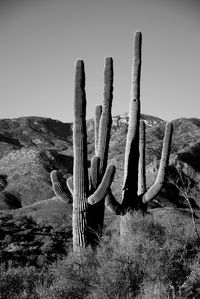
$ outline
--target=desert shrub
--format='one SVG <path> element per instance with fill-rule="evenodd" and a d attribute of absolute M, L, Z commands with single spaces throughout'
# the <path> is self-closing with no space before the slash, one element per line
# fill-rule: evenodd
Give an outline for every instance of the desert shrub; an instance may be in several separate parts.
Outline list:
<path fill-rule="evenodd" d="M 98 256 L 99 264 L 99 268 L 98 266 L 97 273 L 98 281 L 89 298 L 126 298 L 127 295 L 135 296 L 139 288 L 139 286 L 143 277 L 143 272 L 141 268 L 136 261 L 126 257 L 122 254 L 114 252 L 109 252 L 111 253 L 107 256 L 104 255 L 104 257 Z"/>
<path fill-rule="evenodd" d="M 71 252 L 67 255 L 58 254 L 54 246 L 54 239 L 48 237 L 43 244 L 41 240 L 36 238 L 40 247 L 39 252 L 42 257 L 49 252 L 53 252 L 59 258 L 54 262 L 55 257 L 51 255 L 50 262 L 34 269 L 25 267 L 23 272 L 23 268 L 17 268 L 12 272 L 9 267 L 7 273 L 4 273 L 1 280 L 2 290 L 2 294 L 8 289 L 8 298 L 20 298 L 51 299 L 74 298 L 98 299 L 103 298 L 136 298 L 140 299 L 155 298 L 198 298 L 200 291 L 200 269 L 199 241 L 195 240 L 179 239 L 180 231 L 176 237 L 174 230 L 170 231 L 154 220 L 150 214 L 144 216 L 139 213 L 134 213 L 130 218 L 127 225 L 126 236 L 122 239 L 120 238 L 119 227 L 119 221 L 111 223 L 106 229 L 100 245 L 94 253 L 89 247 L 81 256 L 79 256 Z M 3 241 L 12 244 L 12 235 L 8 235 L 8 229 Z M 26 218 L 23 221 L 19 220 L 20 226 L 27 229 Z M 15 227 L 17 221 L 14 225 L 11 217 L 7 228 Z M 13 286 L 17 287 L 19 296 L 15 294 Z M 46 227 L 46 232 L 49 232 L 50 227 Z M 32 279 L 30 283 L 29 278 L 32 274 Z M 30 240 L 29 241 L 32 247 L 35 239 L 32 244 Z M 49 264 L 46 268 L 43 266 Z"/>
<path fill-rule="evenodd" d="M 151 282 L 147 281 L 142 284 L 140 293 L 139 294 L 136 298 L 137 299 L 162 299 L 160 298 L 165 299 L 173 298 L 173 288 L 169 288 L 171 287 L 159 281 L 157 282 Z"/>
<path fill-rule="evenodd" d="M 54 299 L 75 298 L 87 298 L 87 297 L 97 282 L 96 270 L 97 268 L 97 261 L 93 252 L 88 248 L 81 257 L 73 253 L 69 254 L 67 257 L 60 260 L 50 266 L 49 271 L 53 278 L 51 285 L 47 287 L 46 284 L 43 284 L 38 287 L 38 292 L 43 296 L 42 298 Z"/>
<path fill-rule="evenodd" d="M 195 258 L 192 262 L 190 268 L 191 271 L 190 272 L 183 284 L 180 286 L 179 290 L 180 298 L 200 298 L 200 254 L 198 253 Z"/>
<path fill-rule="evenodd" d="M 71 232 L 64 227 L 58 228 L 56 229 L 50 226 L 46 226 L 38 225 L 32 218 L 24 217 L 14 218 L 10 215 L 0 218 L 0 258 L 7 266 L 11 264 L 16 267 L 21 266 L 32 266 L 41 267 L 56 260 L 59 256 L 63 256 L 67 254 L 70 244 L 71 236 Z"/>
<path fill-rule="evenodd" d="M 16 299 L 20 298 L 25 299 L 39 299 L 36 292 L 36 286 L 40 280 L 40 275 L 36 270 L 34 267 L 26 267 L 12 268 L 12 267 L 6 270 L 2 267 L 0 269 L 0 298 L 3 299 Z"/>
<path fill-rule="evenodd" d="M 98 250 L 96 256 L 98 262 L 97 273 L 97 284 L 88 298 L 128 298 L 130 295 L 132 299 L 139 294 L 141 285 L 145 278 L 148 277 L 153 280 L 157 279 L 162 268 L 162 265 L 165 261 L 166 256 L 161 249 L 165 239 L 165 230 L 158 224 L 153 222 L 152 218 L 149 216 L 144 217 L 138 213 L 134 213 L 130 219 L 129 226 L 127 229 L 127 237 L 121 241 L 119 237 L 119 231 L 117 234 L 116 227 L 118 224 L 114 225 L 115 229 L 114 233 L 107 232 L 103 239 L 102 245 Z"/>
<path fill-rule="evenodd" d="M 141 298 L 155 298 L 153 297 L 147 297 L 148 292 L 155 294 L 156 298 L 170 298 L 170 293 L 178 294 L 179 288 L 186 279 L 190 271 L 190 265 L 191 259 L 196 255 L 196 249 L 194 245 L 187 241 L 183 242 L 175 239 L 174 235 L 170 239 L 170 233 L 161 225 L 153 220 L 151 214 L 144 217 L 139 213 L 134 213 L 131 217 L 126 229 L 127 233 L 122 243 L 115 231 L 114 241 L 112 233 L 110 241 L 106 238 L 102 247 L 98 249 L 97 257 L 99 264 L 97 271 L 98 278 L 98 282 L 91 298 L 122 298 L 126 298 L 126 296 L 130 296 L 134 297 L 143 294 Z"/>

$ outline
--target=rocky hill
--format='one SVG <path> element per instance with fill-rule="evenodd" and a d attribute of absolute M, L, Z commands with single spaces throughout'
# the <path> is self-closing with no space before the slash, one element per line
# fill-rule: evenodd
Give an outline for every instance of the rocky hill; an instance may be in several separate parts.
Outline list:
<path fill-rule="evenodd" d="M 12 150 L 17 150 L 23 147 L 51 148 L 58 150 L 65 149 L 72 146 L 72 131 L 70 123 L 65 124 L 59 121 L 48 118 L 36 117 L 20 117 L 22 118 L 6 119 L 0 119 L 0 153 L 1 157 L 6 153 Z"/>
<path fill-rule="evenodd" d="M 58 169 L 61 180 L 65 183 L 66 178 L 72 174 L 73 161 L 72 138 L 72 123 L 63 123 L 59 121 L 47 118 L 35 117 L 23 117 L 14 119 L 4 119 L 0 120 L 0 210 L 18 209 L 43 200 L 48 200 L 54 196 L 51 186 L 49 174 L 52 169 Z M 200 142 L 200 120 L 192 118 L 190 119 L 178 119 L 174 121 L 174 128 L 168 182 L 159 197 L 153 202 L 152 207 L 167 206 L 175 206 L 184 207 L 186 204 L 183 195 L 177 187 L 185 189 L 189 187 L 189 191 L 198 194 L 200 186 Z M 110 146 L 109 160 L 116 165 L 117 171 L 112 188 L 119 201 L 120 200 L 121 186 L 123 179 L 123 171 L 124 153 L 128 123 L 128 116 L 127 113 L 113 117 L 112 134 Z M 164 131 L 165 121 L 155 117 L 146 115 L 141 115 L 146 124 L 146 141 L 147 181 L 148 185 L 152 184 L 157 172 L 161 151 Z M 93 120 L 88 120 L 88 146 L 89 158 L 93 155 L 94 151 L 93 138 L 93 131 L 94 127 Z M 197 195 L 193 205 L 200 206 Z M 180 173 L 177 172 L 176 167 L 178 167 Z M 171 182 L 175 180 L 176 186 Z"/>
<path fill-rule="evenodd" d="M 71 124 L 65 124 L 56 120 L 38 117 L 23 117 L 14 119 L 4 119 L 0 120 L 0 186 L 1 190 L 0 197 L 0 209 L 16 208 L 49 198 L 53 196 L 49 174 L 50 170 L 59 168 L 60 172 L 63 176 L 67 173 L 72 173 L 72 156 L 62 155 L 62 150 L 71 151 L 72 147 L 72 128 Z"/>

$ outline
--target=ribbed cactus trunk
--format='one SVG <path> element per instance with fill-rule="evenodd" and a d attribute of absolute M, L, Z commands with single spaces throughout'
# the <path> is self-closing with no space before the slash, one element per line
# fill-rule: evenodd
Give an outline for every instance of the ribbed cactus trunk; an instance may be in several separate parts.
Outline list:
<path fill-rule="evenodd" d="M 102 110 L 99 127 L 98 145 L 98 149 L 97 154 L 99 156 L 100 160 L 100 176 L 101 178 L 104 174 L 107 166 L 110 135 L 112 123 L 112 117 L 111 113 L 113 96 L 113 61 L 111 57 L 107 57 L 105 61 L 104 78 L 104 97 Z"/>
<path fill-rule="evenodd" d="M 132 216 L 133 210 L 137 209 L 138 201 L 138 173 L 139 151 L 139 131 L 140 109 L 140 85 L 141 63 L 141 54 L 142 36 L 140 32 L 136 32 L 134 40 L 134 50 L 132 71 L 131 90 L 129 109 L 129 123 L 127 135 L 125 154 L 124 171 L 124 176 L 123 195 L 122 193 L 123 201 L 123 206 L 126 211 L 125 215 L 121 217 L 120 232 L 122 240 L 126 237 L 129 232 L 130 219 Z"/>
<path fill-rule="evenodd" d="M 103 176 L 104 176 L 107 165 L 108 159 L 108 153 L 112 122 L 112 117 L 111 113 L 113 96 L 113 58 L 109 57 L 105 59 L 104 76 L 104 97 L 102 106 L 97 106 L 95 113 L 95 154 L 99 157 L 100 161 L 99 170 L 99 180 L 101 181 Z M 105 204 L 105 199 L 103 199 L 91 207 L 90 208 L 90 212 L 89 223 L 91 238 L 93 241 L 93 245 L 95 248 L 99 241 L 102 234 L 104 220 Z"/>
<path fill-rule="evenodd" d="M 140 32 L 136 32 L 134 42 L 134 55 L 132 71 L 131 94 L 129 110 L 129 123 L 127 137 L 125 153 L 124 172 L 123 199 L 123 205 L 128 208 L 133 207 L 134 209 L 134 202 L 137 198 L 138 184 L 138 172 L 139 150 L 139 130 L 140 108 L 140 85 L 141 63 L 141 52 L 142 36 Z"/>
<path fill-rule="evenodd" d="M 97 107 L 96 105 L 95 114 L 95 120 L 94 118 L 95 126 L 95 155 L 98 155 L 98 147 L 99 133 L 99 129 L 100 121 L 102 113 L 102 107 L 103 106 L 99 105 Z"/>
<path fill-rule="evenodd" d="M 85 76 L 84 65 L 83 61 L 79 60 L 76 63 L 75 86 L 74 114 L 73 139 L 74 158 L 73 175 L 74 178 L 73 182 L 74 186 L 73 199 L 73 215 L 72 219 L 73 233 L 73 248 L 75 252 L 80 252 L 82 248 L 86 247 L 88 243 L 87 236 L 87 221 L 88 205 L 87 201 L 88 193 L 88 180 L 87 157 L 87 144 L 86 121 L 86 107 L 85 84 Z"/>
<path fill-rule="evenodd" d="M 95 135 L 95 153 L 99 155 L 94 156 L 91 162 L 91 166 L 88 177 L 87 144 L 86 117 L 85 73 L 83 61 L 79 60 L 76 63 L 75 86 L 74 115 L 73 138 L 74 159 L 73 178 L 68 178 L 66 183 L 68 188 L 62 186 L 59 180 L 56 169 L 51 172 L 51 176 L 52 186 L 56 196 L 62 200 L 69 202 L 71 198 L 68 193 L 70 191 L 73 196 L 73 215 L 72 219 L 73 233 L 73 250 L 80 253 L 86 246 L 90 244 L 92 248 L 96 248 L 103 228 L 105 201 L 106 194 L 110 191 L 110 186 L 113 180 L 115 172 L 115 166 L 111 165 L 107 165 L 111 125 L 111 117 L 113 73 L 113 63 L 112 58 L 107 58 L 105 65 L 105 86 L 103 107 L 98 106 L 95 117 L 95 124 L 96 128 Z"/>

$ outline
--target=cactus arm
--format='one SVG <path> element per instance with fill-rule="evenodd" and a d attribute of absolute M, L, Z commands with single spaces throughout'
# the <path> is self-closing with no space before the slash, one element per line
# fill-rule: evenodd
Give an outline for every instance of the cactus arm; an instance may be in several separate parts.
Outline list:
<path fill-rule="evenodd" d="M 95 153 L 97 156 L 98 152 L 98 148 L 99 132 L 99 128 L 100 122 L 102 111 L 102 107 L 103 106 L 100 105 L 96 106 L 95 111 L 95 121 L 94 119 L 95 127 Z"/>
<path fill-rule="evenodd" d="M 138 171 L 139 149 L 139 129 L 140 107 L 140 85 L 141 63 L 141 52 L 142 36 L 140 32 L 136 32 L 134 42 L 134 54 L 132 72 L 131 95 L 130 99 L 129 112 L 129 125 L 127 135 L 125 154 L 124 171 L 123 197 L 123 202 L 126 206 L 130 206 L 130 198 L 137 196 L 138 182 Z"/>
<path fill-rule="evenodd" d="M 110 189 L 109 190 L 105 198 L 105 205 L 108 210 L 116 215 L 120 215 L 123 216 L 125 212 L 122 205 L 116 200 Z"/>
<path fill-rule="evenodd" d="M 73 197 L 74 190 L 73 183 L 73 177 L 72 176 L 68 178 L 67 177 L 66 184 L 69 190 Z"/>
<path fill-rule="evenodd" d="M 51 183 L 52 181 L 52 187 L 55 194 L 57 198 L 68 203 L 72 202 L 72 198 L 69 192 L 63 188 L 59 181 L 58 177 L 57 172 L 58 171 L 54 170 L 50 173 Z"/>
<path fill-rule="evenodd" d="M 142 120 L 140 120 L 139 133 L 139 157 L 138 174 L 138 195 L 142 194 L 146 192 L 146 183 L 145 166 L 145 122 Z"/>
<path fill-rule="evenodd" d="M 107 164 L 108 154 L 110 136 L 112 121 L 111 110 L 112 106 L 113 92 L 113 61 L 111 57 L 105 59 L 104 80 L 104 99 L 102 108 L 102 112 L 100 120 L 99 128 L 98 149 L 97 156 L 101 157 L 100 158 L 100 177 L 102 177 L 103 176 L 106 169 Z"/>
<path fill-rule="evenodd" d="M 93 205 L 101 201 L 106 195 L 112 183 L 114 177 L 115 171 L 115 166 L 113 165 L 109 165 L 106 169 L 106 171 L 100 184 L 97 189 L 92 195 L 88 197 L 88 203 L 92 205 Z"/>
<path fill-rule="evenodd" d="M 100 158 L 98 156 L 94 156 L 91 161 L 90 178 L 91 185 L 91 189 L 90 192 L 94 192 L 94 190 L 96 190 L 99 184 L 99 174 Z"/>
<path fill-rule="evenodd" d="M 83 247 L 84 249 L 87 245 L 87 223 L 88 205 L 87 200 L 89 185 L 88 180 L 87 157 L 87 144 L 86 121 L 86 106 L 85 83 L 85 77 L 84 64 L 82 60 L 78 60 L 76 63 L 75 84 L 74 116 L 73 133 L 73 141 L 74 157 L 73 174 L 74 178 L 73 181 L 74 185 L 73 204 L 73 214 L 72 218 L 73 236 L 73 250 L 76 252 L 80 252 Z"/>
<path fill-rule="evenodd" d="M 172 136 L 173 126 L 171 122 L 168 122 L 166 125 L 164 138 L 162 152 L 159 168 L 156 180 L 155 182 L 143 196 L 142 199 L 143 203 L 147 203 L 153 199 L 161 190 L 162 189 L 166 174 L 166 169 L 168 165 L 169 161 L 170 152 L 171 140 Z"/>

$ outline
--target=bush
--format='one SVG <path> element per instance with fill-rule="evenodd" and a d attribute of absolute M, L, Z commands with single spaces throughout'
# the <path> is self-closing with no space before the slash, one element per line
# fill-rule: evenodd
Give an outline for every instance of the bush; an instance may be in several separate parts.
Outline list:
<path fill-rule="evenodd" d="M 10 215 L 0 218 L 0 260 L 4 262 L 7 266 L 11 264 L 16 267 L 21 266 L 32 266 L 41 267 L 54 261 L 60 256 L 66 255 L 68 251 L 70 246 L 71 236 L 71 232 L 64 227 L 56 229 L 50 226 L 46 226 L 38 225 L 32 218 L 24 217 L 14 218 Z"/>
<path fill-rule="evenodd" d="M 119 298 L 135 298 L 139 299 L 156 298 L 200 298 L 200 255 L 198 251 L 199 245 L 198 240 L 177 239 L 173 229 L 172 234 L 158 223 L 154 221 L 151 215 L 144 216 L 138 213 L 134 213 L 130 218 L 126 228 L 126 234 L 122 240 L 119 236 L 119 223 L 115 223 L 106 230 L 99 248 L 94 252 L 89 248 L 85 250 L 81 256 L 71 253 L 64 257 L 60 254 L 57 261 L 49 263 L 48 267 L 26 268 L 28 267 L 15 269 L 11 268 L 4 272 L 1 279 L 1 290 L 2 298 L 62 299 L 67 298 L 95 299 L 106 298 L 110 299 Z M 47 239 L 40 248 L 40 252 L 42 256 L 46 253 L 50 252 L 53 254 L 55 246 L 53 237 Z M 9 242 L 14 238 L 7 233 L 4 242 Z M 13 227 L 12 220 L 9 225 Z M 17 287 L 17 293 L 14 291 Z"/>
<path fill-rule="evenodd" d="M 1 267 L 0 272 L 0 298 L 3 299 L 19 299 L 19 298 L 23 299 L 27 298 L 31 299 L 31 298 L 35 299 L 39 298 L 36 293 L 35 289 L 37 284 L 40 280 L 40 276 L 38 272 L 33 267 L 15 268 L 11 268 L 7 269 L 7 271 Z"/>
<path fill-rule="evenodd" d="M 53 278 L 52 283 L 50 287 L 47 288 L 45 284 L 39 286 L 40 294 L 44 294 L 42 298 L 55 299 L 76 298 L 78 299 L 87 298 L 87 297 L 97 282 L 96 270 L 97 268 L 97 262 L 94 253 L 88 249 L 84 253 L 81 257 L 75 254 L 71 253 L 66 258 L 62 259 L 51 265 L 49 269 L 49 273 Z"/>
<path fill-rule="evenodd" d="M 135 213 L 130 218 L 126 230 L 126 235 L 121 243 L 119 235 L 111 236 L 111 240 L 106 239 L 102 247 L 98 249 L 97 258 L 99 263 L 98 272 L 98 281 L 93 298 L 101 298 L 101 293 L 103 298 L 125 298 L 128 296 L 136 297 L 142 295 L 145 299 L 151 288 L 151 294 L 156 293 L 155 298 L 164 298 L 173 293 L 178 294 L 179 288 L 186 279 L 190 271 L 190 266 L 191 258 L 194 258 L 196 251 L 195 244 L 191 244 L 191 242 L 176 240 L 173 232 L 172 238 L 167 230 L 158 223 L 154 221 L 152 215 L 147 215 L 144 217 L 139 213 Z M 154 298 L 153 296 L 148 298 Z"/>
<path fill-rule="evenodd" d="M 185 281 L 181 287 L 180 285 L 180 290 L 181 298 L 200 298 L 200 255 L 199 252 L 191 265 L 190 269 L 191 271 L 189 275 L 187 277 Z"/>
<path fill-rule="evenodd" d="M 141 291 L 139 295 L 135 298 L 138 299 L 162 299 L 160 298 L 165 299 L 174 298 L 173 295 L 173 289 L 170 289 L 170 286 L 164 284 L 164 283 L 157 281 L 159 282 L 152 282 L 146 281 L 148 282 L 143 283 L 141 287 Z"/>

